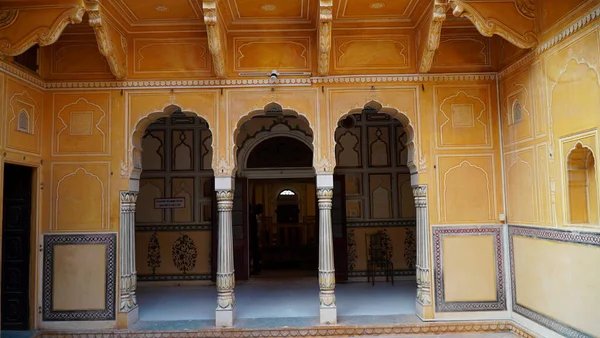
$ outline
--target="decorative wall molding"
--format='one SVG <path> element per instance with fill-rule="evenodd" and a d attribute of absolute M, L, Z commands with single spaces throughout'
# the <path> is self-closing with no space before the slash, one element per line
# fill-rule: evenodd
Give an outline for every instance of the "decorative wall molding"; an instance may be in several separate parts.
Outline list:
<path fill-rule="evenodd" d="M 137 278 L 138 281 L 210 281 L 213 275 L 209 274 L 180 274 L 178 275 L 138 275 Z"/>
<path fill-rule="evenodd" d="M 170 232 L 191 231 L 211 231 L 211 224 L 205 225 L 191 224 L 165 225 L 161 224 L 155 225 L 149 225 L 143 224 L 145 225 L 136 225 L 135 230 L 137 232 L 152 232 L 156 231 L 163 232 Z"/>
<path fill-rule="evenodd" d="M 575 328 L 520 304 L 517 301 L 517 296 L 514 257 L 514 245 L 513 241 L 515 236 L 560 242 L 595 246 L 600 247 L 600 233 L 584 232 L 577 231 L 577 232 L 567 230 L 520 226 L 516 225 L 509 225 L 509 248 L 511 273 L 512 303 L 513 311 L 564 336 L 573 337 L 592 337 L 592 335 L 582 332 Z"/>
<path fill-rule="evenodd" d="M 507 308 L 505 283 L 504 278 L 504 273 L 503 250 L 501 230 L 501 226 L 465 227 L 450 226 L 446 227 L 432 227 L 432 231 L 434 255 L 435 298 L 436 312 L 462 312 L 485 311 L 505 311 Z M 496 274 L 496 301 L 453 302 L 445 302 L 444 273 L 442 263 L 443 259 L 442 240 L 444 236 L 480 236 L 482 235 L 493 235 L 494 239 Z"/>
<path fill-rule="evenodd" d="M 395 220 L 385 221 L 347 221 L 347 228 L 381 228 L 404 227 L 416 227 L 416 219 L 411 220 L 399 220 L 393 221 Z"/>
<path fill-rule="evenodd" d="M 116 258 L 117 250 L 116 246 L 117 238 L 117 233 L 101 233 L 97 234 L 44 234 L 43 259 L 43 276 L 42 321 L 96 321 L 115 320 L 116 316 L 115 306 L 116 302 L 116 281 L 117 269 Z M 105 252 L 106 266 L 105 301 L 105 309 L 101 310 L 53 310 L 54 264 L 54 247 L 57 245 L 104 245 L 106 248 Z"/>
<path fill-rule="evenodd" d="M 555 36 L 538 46 L 535 50 L 528 53 L 520 59 L 499 72 L 498 73 L 498 77 L 502 79 L 512 75 L 515 71 L 528 64 L 538 56 L 542 54 L 549 49 L 558 44 L 562 41 L 575 34 L 588 26 L 599 18 L 600 18 L 600 6 L 598 6 L 592 10 L 568 27 Z"/>

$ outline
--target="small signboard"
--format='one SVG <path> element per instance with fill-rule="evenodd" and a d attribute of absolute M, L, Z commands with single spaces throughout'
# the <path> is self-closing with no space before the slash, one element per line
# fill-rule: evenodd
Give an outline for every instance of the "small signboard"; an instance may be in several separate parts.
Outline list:
<path fill-rule="evenodd" d="M 185 198 L 158 198 L 154 199 L 154 205 L 155 209 L 167 209 L 184 208 L 185 206 Z"/>

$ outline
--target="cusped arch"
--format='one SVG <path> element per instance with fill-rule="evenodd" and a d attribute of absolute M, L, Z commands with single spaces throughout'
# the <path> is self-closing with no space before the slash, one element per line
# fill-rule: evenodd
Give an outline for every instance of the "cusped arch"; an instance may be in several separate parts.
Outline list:
<path fill-rule="evenodd" d="M 315 162 L 314 155 L 314 148 L 315 132 L 313 128 L 313 124 L 307 114 L 290 108 L 284 108 L 280 103 L 272 101 L 268 103 L 261 109 L 254 109 L 246 112 L 239 117 L 234 131 L 231 136 L 232 152 L 234 160 L 234 164 L 233 173 L 243 170 L 248 156 L 256 146 L 265 140 L 274 137 L 279 137 L 283 136 L 295 138 L 306 144 L 313 152 L 313 163 Z M 303 137 L 298 133 L 292 131 L 288 132 L 277 132 L 275 131 L 258 135 L 255 141 L 250 144 L 247 150 L 242 153 L 238 154 L 239 146 L 236 141 L 241 131 L 244 124 L 256 116 L 271 114 L 281 114 L 285 116 L 293 116 L 302 120 L 308 125 L 312 135 L 312 140 L 307 143 L 307 138 Z"/>
<path fill-rule="evenodd" d="M 391 116 L 400 121 L 407 134 L 407 141 L 406 146 L 408 150 L 408 159 L 407 164 L 410 170 L 413 174 L 418 172 L 418 167 L 416 163 L 417 157 L 417 149 L 415 143 L 415 133 L 413 125 L 410 120 L 410 119 L 406 113 L 395 108 L 394 107 L 384 106 L 376 100 L 371 100 L 362 107 L 358 107 L 345 112 L 340 112 L 337 117 L 336 121 L 340 121 L 351 115 L 360 113 L 365 110 L 375 111 L 378 113 L 383 113 Z M 335 147 L 336 142 L 335 137 L 335 131 L 332 135 L 332 143 Z"/>
<path fill-rule="evenodd" d="M 169 104 L 164 107 L 163 110 L 153 111 L 144 114 L 136 123 L 131 133 L 130 147 L 131 157 L 130 162 L 131 178 L 138 178 L 142 170 L 142 154 L 143 150 L 142 145 L 142 140 L 148 126 L 153 123 L 164 117 L 168 117 L 176 113 L 180 113 L 189 116 L 195 116 L 203 120 L 207 123 L 212 136 L 210 146 L 212 148 L 215 141 L 213 131 L 211 130 L 212 122 L 210 118 L 206 114 L 200 113 L 190 109 L 183 109 L 179 106 L 174 104 Z M 215 168 L 215 153 L 213 148 L 212 168 Z"/>

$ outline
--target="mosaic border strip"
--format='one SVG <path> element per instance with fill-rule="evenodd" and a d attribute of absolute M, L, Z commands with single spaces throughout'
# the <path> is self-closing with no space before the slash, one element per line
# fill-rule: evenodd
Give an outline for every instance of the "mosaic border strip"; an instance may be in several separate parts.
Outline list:
<path fill-rule="evenodd" d="M 93 321 L 116 320 L 116 259 L 117 251 L 116 249 L 117 233 L 104 233 L 102 234 L 44 234 L 43 269 L 43 284 L 42 317 L 43 321 Z M 106 273 L 105 304 L 105 310 L 73 310 L 57 311 L 53 310 L 53 296 L 54 246 L 59 245 L 91 245 L 94 244 L 100 244 L 105 245 Z"/>
<path fill-rule="evenodd" d="M 152 232 L 156 231 L 160 232 L 165 231 L 211 231 L 211 225 L 201 225 L 193 224 L 187 225 L 181 224 L 183 225 L 135 225 L 135 231 L 146 232 Z"/>
<path fill-rule="evenodd" d="M 432 234 L 434 246 L 434 255 L 435 301 L 436 312 L 461 312 L 484 311 L 502 311 L 507 310 L 506 294 L 504 272 L 503 252 L 501 230 L 501 226 L 467 227 L 445 226 L 443 227 L 432 227 Z M 441 243 L 444 236 L 478 236 L 482 235 L 494 235 L 496 274 L 496 301 L 460 302 L 448 302 L 444 301 L 445 297 L 444 282 L 444 273 L 442 265 L 443 255 Z"/>
<path fill-rule="evenodd" d="M 393 270 L 394 276 L 415 276 L 416 274 L 416 270 Z M 352 271 L 348 271 L 348 277 L 366 277 L 367 275 L 367 271 L 365 270 L 356 270 Z M 385 276 L 384 272 L 382 271 L 375 271 L 374 275 L 377 277 L 384 276 Z"/>
<path fill-rule="evenodd" d="M 355 221 L 347 222 L 347 228 L 366 228 L 381 227 L 385 228 L 394 227 L 416 227 L 416 219 L 414 220 L 409 220 L 387 221 Z"/>
<path fill-rule="evenodd" d="M 509 225 L 509 245 L 511 274 L 512 300 L 513 311 L 543 326 L 568 337 L 588 338 L 592 336 L 564 323 L 540 313 L 523 305 L 518 304 L 516 294 L 516 282 L 514 262 L 514 247 L 513 240 L 515 236 L 547 240 L 568 243 L 573 243 L 585 245 L 600 246 L 600 233 L 573 232 L 568 230 L 530 227 L 513 225 Z"/>
<path fill-rule="evenodd" d="M 506 333 L 510 332 L 520 337 L 527 338 L 535 338 L 536 336 L 513 321 L 484 321 L 478 322 L 468 321 L 463 322 L 426 323 L 418 324 L 403 324 L 374 326 L 320 326 L 301 328 L 246 329 L 242 328 L 222 329 L 212 329 L 193 331 L 140 331 L 110 330 L 94 332 L 40 332 L 34 337 L 39 338 L 71 338 L 75 337 L 88 338 L 120 337 L 159 338 L 169 337 L 180 338 L 250 338 L 285 337 L 329 337 L 338 336 L 342 337 L 355 336 L 411 335 L 426 334 L 433 335 L 471 333 Z"/>
<path fill-rule="evenodd" d="M 213 279 L 211 274 L 182 274 L 180 275 L 137 275 L 137 280 L 140 281 L 205 281 Z"/>

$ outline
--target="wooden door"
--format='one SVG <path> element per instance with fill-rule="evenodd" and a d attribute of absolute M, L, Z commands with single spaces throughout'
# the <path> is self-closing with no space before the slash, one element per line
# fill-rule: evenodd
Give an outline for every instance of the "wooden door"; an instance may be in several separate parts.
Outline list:
<path fill-rule="evenodd" d="M 248 188 L 248 182 L 247 178 L 235 178 L 235 186 L 233 206 L 232 216 L 233 232 L 233 239 L 234 261 L 236 280 L 248 280 L 249 276 L 249 211 Z"/>
<path fill-rule="evenodd" d="M 336 282 L 346 282 L 348 279 L 348 264 L 347 241 L 346 215 L 345 200 L 345 180 L 344 175 L 334 175 L 334 184 L 332 206 L 332 226 L 334 253 L 334 260 L 336 276 Z"/>
<path fill-rule="evenodd" d="M 32 168 L 7 164 L 4 168 L 4 184 L 2 230 L 2 252 L 1 305 L 1 330 L 29 330 L 30 299 L 29 295 L 30 287 L 30 253 L 31 247 L 30 238 L 32 191 Z"/>

